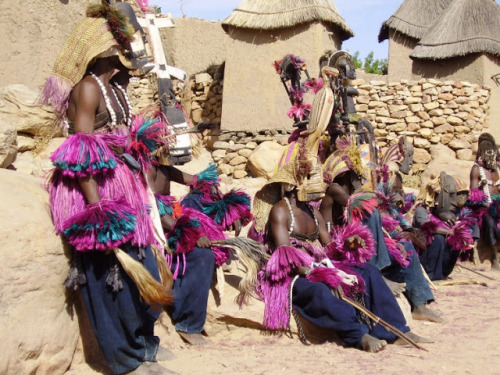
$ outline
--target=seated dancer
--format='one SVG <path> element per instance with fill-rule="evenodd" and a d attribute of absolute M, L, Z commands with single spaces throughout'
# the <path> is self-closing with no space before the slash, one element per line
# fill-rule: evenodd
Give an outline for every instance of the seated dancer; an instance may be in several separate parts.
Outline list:
<path fill-rule="evenodd" d="M 171 251 L 167 256 L 173 275 L 174 282 L 173 289 L 175 300 L 167 310 L 175 325 L 176 330 L 186 342 L 195 345 L 202 345 L 206 342 L 203 336 L 206 317 L 209 292 L 215 268 L 228 261 L 230 249 L 222 246 L 212 246 L 211 241 L 224 239 L 226 236 L 223 231 L 234 229 L 238 236 L 242 224 L 246 225 L 251 220 L 250 205 L 250 196 L 240 191 L 233 190 L 223 195 L 218 188 L 219 180 L 215 164 L 211 164 L 207 169 L 196 175 L 190 175 L 172 166 L 154 162 L 149 169 L 148 176 L 150 183 L 154 188 L 157 205 L 161 216 L 161 222 Z M 192 190 L 179 202 L 169 194 L 171 181 L 190 186 Z M 167 160 L 164 155 L 160 159 Z"/>
<path fill-rule="evenodd" d="M 394 241 L 383 228 L 380 212 L 377 208 L 379 204 L 374 193 L 367 193 L 361 189 L 362 181 L 368 180 L 368 174 L 361 161 L 361 156 L 354 143 L 347 135 L 336 139 L 336 151 L 324 162 L 324 177 L 327 184 L 326 194 L 321 203 L 320 210 L 326 221 L 328 226 L 341 225 L 345 222 L 355 222 L 366 225 L 370 230 L 375 240 L 376 252 L 369 262 L 379 269 L 395 294 L 404 291 L 412 306 L 412 314 L 415 319 L 427 320 L 437 322 L 443 321 L 436 313 L 427 307 L 430 302 L 434 301 L 434 297 L 424 276 L 418 256 L 411 243 L 406 241 Z"/>
<path fill-rule="evenodd" d="M 345 345 L 352 346 L 371 352 L 379 352 L 389 343 L 405 343 L 379 325 L 372 325 L 364 314 L 358 314 L 355 309 L 335 293 L 337 289 L 347 296 L 361 300 L 365 307 L 418 342 L 430 342 L 409 331 L 402 313 L 393 295 L 376 268 L 370 264 L 359 264 L 358 259 L 373 249 L 373 240 L 370 232 L 361 226 L 351 226 L 347 231 L 339 230 L 339 234 L 331 244 L 324 221 L 319 211 L 307 202 L 300 200 L 298 191 L 307 183 L 302 174 L 308 172 L 299 167 L 301 155 L 300 144 L 295 144 L 282 160 L 271 180 L 256 194 L 253 211 L 257 225 L 255 229 L 264 228 L 264 236 L 271 256 L 261 272 L 257 292 L 265 302 L 264 325 L 269 330 L 286 330 L 289 326 L 291 308 L 307 320 L 321 328 L 336 331 Z M 338 253 L 344 254 L 343 262 L 333 260 Z M 355 255 L 345 257 L 346 253 Z"/>
<path fill-rule="evenodd" d="M 421 193 L 413 218 L 413 226 L 423 231 L 426 239 L 426 247 L 420 250 L 420 260 L 426 272 L 431 280 L 442 280 L 450 275 L 461 253 L 472 249 L 473 243 L 471 228 L 476 221 L 470 219 L 467 211 L 459 211 L 465 204 L 468 191 L 462 188 L 458 188 L 459 184 L 453 177 L 443 172 L 436 178 L 431 179 Z"/>
<path fill-rule="evenodd" d="M 492 135 L 488 133 L 482 133 L 478 140 L 478 150 L 475 164 L 472 166 L 470 174 L 470 195 L 467 205 L 473 209 L 479 223 L 478 229 L 475 238 L 479 239 L 478 250 L 479 252 L 484 246 L 486 255 L 481 252 L 480 257 L 482 261 L 486 256 L 490 260 L 492 269 L 496 270 L 500 270 L 498 255 L 498 251 L 500 248 L 500 231 L 498 224 L 500 220 L 500 216 L 498 208 L 500 201 L 500 175 L 498 165 L 498 148 Z"/>
<path fill-rule="evenodd" d="M 93 331 L 110 368 L 114 374 L 173 374 L 156 362 L 160 359 L 159 338 L 154 335 L 154 326 L 162 306 L 172 302 L 168 275 L 161 273 L 163 285 L 159 283 L 163 256 L 154 245 L 160 244 L 160 239 L 155 237 L 154 223 L 149 213 L 151 208 L 149 191 L 143 171 L 129 153 L 128 137 L 132 114 L 125 90 L 117 83 L 112 83 L 112 77 L 120 70 L 132 69 L 137 72 L 148 59 L 142 53 L 146 49 L 137 49 L 143 38 L 134 38 L 134 29 L 128 22 L 128 17 L 113 5 L 103 4 L 88 7 L 86 18 L 76 25 L 56 61 L 53 72 L 44 86 L 41 99 L 44 104 L 51 104 L 70 135 L 51 156 L 54 167 L 48 186 L 52 216 L 57 233 L 63 235 L 73 248 L 72 268 L 65 286 L 80 289 Z M 158 294 L 156 298 L 149 296 L 141 287 L 153 287 Z M 131 272 L 130 265 L 134 265 L 136 270 Z"/>

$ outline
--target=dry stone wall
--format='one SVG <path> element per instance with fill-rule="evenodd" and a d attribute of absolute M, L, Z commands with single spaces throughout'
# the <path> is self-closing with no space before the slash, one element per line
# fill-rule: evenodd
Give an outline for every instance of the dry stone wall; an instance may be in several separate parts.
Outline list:
<path fill-rule="evenodd" d="M 460 160 L 474 160 L 474 155 L 477 150 L 477 141 L 479 134 L 487 130 L 489 123 L 488 119 L 491 88 L 465 82 L 443 82 L 431 79 L 423 79 L 419 81 L 403 80 L 397 83 L 388 83 L 381 81 L 372 81 L 368 83 L 362 80 L 352 81 L 360 93 L 355 99 L 357 111 L 369 120 L 374 127 L 376 136 L 381 146 L 392 145 L 401 134 L 406 134 L 415 147 L 414 170 L 423 170 L 426 164 L 432 160 L 430 149 L 432 145 L 441 144 L 453 150 L 456 158 Z"/>
<path fill-rule="evenodd" d="M 430 150 L 433 145 L 441 144 L 450 149 L 458 160 L 470 161 L 474 159 L 477 148 L 477 139 L 481 133 L 488 130 L 489 101 L 491 93 L 491 87 L 464 82 L 442 81 L 430 79 L 415 81 L 404 80 L 394 83 L 373 80 L 368 82 L 362 79 L 351 82 L 359 90 L 359 96 L 355 97 L 356 108 L 358 112 L 372 123 L 379 144 L 382 148 L 394 143 L 402 134 L 406 134 L 408 139 L 415 146 L 414 163 L 414 172 L 423 171 L 433 158 Z M 255 175 L 255 168 L 247 162 L 256 147 L 264 142 L 269 141 L 284 145 L 289 134 L 285 129 L 271 129 L 262 132 L 228 131 L 205 139 L 206 147 L 210 150 L 221 174 L 238 178 Z M 183 85 L 173 82 L 177 98 L 185 108 L 190 120 L 194 124 L 204 121 L 220 125 L 223 95 L 224 80 L 220 70 L 210 73 L 199 73 Z M 146 79 L 132 82 L 132 103 L 137 111 L 157 100 L 157 91 L 154 81 Z"/>

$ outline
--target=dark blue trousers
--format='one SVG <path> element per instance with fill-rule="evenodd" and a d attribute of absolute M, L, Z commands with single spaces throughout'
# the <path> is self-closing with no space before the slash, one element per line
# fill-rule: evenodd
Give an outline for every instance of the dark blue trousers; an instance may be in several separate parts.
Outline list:
<path fill-rule="evenodd" d="M 377 254 L 368 262 L 374 265 L 379 269 L 383 276 L 392 281 L 406 283 L 406 290 L 405 294 L 413 306 L 419 306 L 434 301 L 434 296 L 424 276 L 418 255 L 412 244 L 408 242 L 403 242 L 405 249 L 411 253 L 409 260 L 410 264 L 406 267 L 401 266 L 388 251 L 383 235 L 382 227 L 382 223 L 379 211 L 375 210 L 373 214 L 363 221 L 363 224 L 367 225 L 373 235 L 376 245 Z"/>
<path fill-rule="evenodd" d="M 361 347 L 361 338 L 368 333 L 374 337 L 392 342 L 396 339 L 395 335 L 389 332 L 379 325 L 371 327 L 360 322 L 354 307 L 334 296 L 329 287 L 322 283 L 312 282 L 304 278 L 298 278 L 294 284 L 292 294 L 293 307 L 306 319 L 319 327 L 336 331 L 344 343 L 349 346 Z M 403 314 L 392 293 L 376 268 L 369 264 L 352 267 L 365 280 L 366 288 L 364 299 L 366 308 L 387 322 L 404 332 L 409 331 Z"/>
<path fill-rule="evenodd" d="M 431 280 L 441 280 L 447 277 L 453 270 L 459 255 L 459 251 L 452 251 L 450 247 L 446 243 L 446 238 L 442 235 L 436 234 L 431 243 L 421 255 L 420 260 L 426 272 Z"/>
<path fill-rule="evenodd" d="M 215 259 L 212 251 L 208 249 L 195 247 L 192 251 L 186 254 L 186 263 L 184 266 L 184 260 L 182 255 L 174 255 L 173 259 L 172 270 L 179 266 L 179 274 L 173 285 L 174 297 L 174 303 L 167 309 L 175 326 L 176 330 L 188 333 L 201 333 L 205 324 L 209 291 L 212 282 L 215 265 Z M 186 265 L 185 273 L 181 272 Z"/>
<path fill-rule="evenodd" d="M 107 255 L 100 251 L 82 253 L 82 265 L 88 282 L 81 289 L 84 303 L 87 310 L 90 322 L 100 347 L 110 367 L 114 374 L 121 374 L 135 369 L 145 361 L 154 361 L 158 350 L 159 338 L 154 335 L 154 325 L 160 313 L 141 301 L 138 290 L 135 284 L 120 266 L 120 272 L 124 288 L 118 292 L 113 292 L 106 283 L 111 263 L 115 258 L 115 254 Z M 145 251 L 146 257 L 142 263 L 155 278 L 160 281 L 156 260 L 151 250 L 148 246 Z M 120 247 L 137 261 L 137 249 L 129 245 L 124 245 Z"/>

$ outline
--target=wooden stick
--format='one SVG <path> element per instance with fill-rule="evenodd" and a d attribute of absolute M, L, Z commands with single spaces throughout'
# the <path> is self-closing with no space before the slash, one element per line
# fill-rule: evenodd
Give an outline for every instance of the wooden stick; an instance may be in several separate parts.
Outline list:
<path fill-rule="evenodd" d="M 343 300 L 360 311 L 364 313 L 377 324 L 380 324 L 390 332 L 417 348 L 422 350 L 429 351 L 419 345 L 414 341 L 408 337 L 401 331 L 387 322 L 382 319 L 364 307 L 353 300 L 349 298 L 344 295 L 341 295 L 341 299 Z"/>
<path fill-rule="evenodd" d="M 441 286 L 461 285 L 473 284 L 477 284 L 487 287 L 489 286 L 484 282 L 480 282 L 474 279 L 470 278 L 469 279 L 455 280 L 443 281 L 438 284 Z"/>
<path fill-rule="evenodd" d="M 493 281 L 497 281 L 498 280 L 489 276 L 485 275 L 482 273 L 478 271 L 476 271 L 470 268 L 457 263 L 456 262 L 456 266 L 457 266 L 464 269 L 474 273 L 482 276 L 488 279 Z"/>

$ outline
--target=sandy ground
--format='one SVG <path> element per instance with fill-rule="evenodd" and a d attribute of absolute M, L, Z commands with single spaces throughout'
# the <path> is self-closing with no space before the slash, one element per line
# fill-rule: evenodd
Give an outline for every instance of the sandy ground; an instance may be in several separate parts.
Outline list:
<path fill-rule="evenodd" d="M 240 272 L 234 263 L 226 274 L 221 305 L 217 303 L 219 293 L 215 287 L 210 296 L 207 321 L 205 328 L 208 335 L 208 344 L 201 347 L 188 346 L 179 338 L 166 314 L 162 314 L 156 332 L 161 339 L 161 345 L 173 352 L 175 358 L 160 364 L 182 375 L 207 374 L 236 374 L 261 375 L 284 374 L 323 374 L 330 373 L 353 374 L 400 374 L 404 373 L 419 374 L 500 374 L 500 359 L 498 355 L 500 340 L 497 335 L 500 330 L 500 300 L 499 296 L 500 272 L 489 271 L 487 266 L 475 266 L 471 263 L 463 264 L 467 267 L 484 270 L 483 276 L 457 266 L 451 276 L 451 281 L 466 283 L 459 285 L 438 285 L 434 292 L 436 301 L 430 306 L 445 318 L 444 324 L 409 320 L 409 325 L 416 334 L 434 339 L 436 343 L 423 345 L 427 351 L 408 346 L 389 345 L 383 352 L 374 354 L 351 348 L 346 348 L 334 342 L 306 345 L 302 344 L 297 335 L 296 325 L 292 323 L 292 335 L 270 336 L 260 331 L 264 307 L 261 302 L 253 300 L 241 309 L 234 303 Z M 243 188 L 253 196 L 263 181 L 248 179 L 235 184 L 223 179 L 222 189 Z M 203 154 L 200 158 L 179 168 L 191 173 L 199 172 L 208 165 L 210 158 Z M 82 363 L 69 370 L 68 375 L 95 374 L 104 372 L 89 368 L 87 364 Z M 186 192 L 185 187 L 173 186 L 173 193 L 179 196 Z M 402 303 L 405 316 L 409 315 L 408 304 Z"/>

